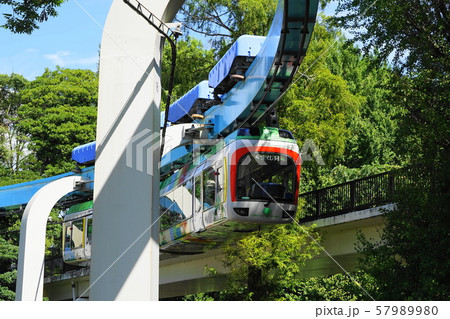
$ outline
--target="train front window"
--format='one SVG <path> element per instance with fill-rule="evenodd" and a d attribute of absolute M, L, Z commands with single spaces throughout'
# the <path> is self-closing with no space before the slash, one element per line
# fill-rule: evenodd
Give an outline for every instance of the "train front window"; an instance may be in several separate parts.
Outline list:
<path fill-rule="evenodd" d="M 79 219 L 67 224 L 66 226 L 65 235 L 65 249 L 74 249 L 83 247 L 83 219 Z"/>
<path fill-rule="evenodd" d="M 272 198 L 281 202 L 294 202 L 294 198 L 296 181 L 296 166 L 294 161 L 290 156 L 280 153 L 262 153 L 257 152 L 245 154 L 239 161 L 237 166 L 236 189 L 237 199 L 242 200 L 253 200 L 255 199 L 268 200 Z"/>

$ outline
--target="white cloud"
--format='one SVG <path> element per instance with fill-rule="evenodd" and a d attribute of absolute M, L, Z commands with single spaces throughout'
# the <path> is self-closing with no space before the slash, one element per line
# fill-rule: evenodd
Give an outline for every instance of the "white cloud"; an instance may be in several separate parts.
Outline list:
<path fill-rule="evenodd" d="M 75 54 L 71 52 L 67 51 L 59 51 L 52 54 L 45 54 L 44 57 L 49 60 L 55 65 L 63 67 L 91 67 L 97 64 L 99 59 L 98 55 L 89 57 L 84 57 L 80 58 Z"/>
<path fill-rule="evenodd" d="M 69 51 L 58 51 L 57 53 L 51 54 L 45 54 L 44 57 L 51 61 L 56 65 L 63 67 L 67 65 L 68 63 L 67 59 L 64 58 L 67 57 L 71 54 Z"/>

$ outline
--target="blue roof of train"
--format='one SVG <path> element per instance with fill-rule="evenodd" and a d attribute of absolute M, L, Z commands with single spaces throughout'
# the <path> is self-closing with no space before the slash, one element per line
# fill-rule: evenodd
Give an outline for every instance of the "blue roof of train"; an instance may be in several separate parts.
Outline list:
<path fill-rule="evenodd" d="M 208 87 L 208 81 L 205 80 L 201 82 L 175 102 L 170 105 L 169 115 L 168 120 L 173 123 L 176 122 L 184 116 L 189 113 L 192 107 L 198 99 L 213 99 L 213 90 Z"/>
<path fill-rule="evenodd" d="M 258 54 L 266 38 L 267 37 L 262 36 L 258 36 L 244 35 L 239 37 L 236 41 L 214 67 L 209 74 L 209 87 L 216 88 L 228 74 L 235 58 L 239 56 L 243 56 L 254 57 Z"/>
<path fill-rule="evenodd" d="M 91 162 L 95 160 L 95 155 L 96 143 L 95 141 L 90 143 L 82 145 L 77 147 L 72 150 L 72 160 L 74 160 L 77 162 L 82 164 Z"/>

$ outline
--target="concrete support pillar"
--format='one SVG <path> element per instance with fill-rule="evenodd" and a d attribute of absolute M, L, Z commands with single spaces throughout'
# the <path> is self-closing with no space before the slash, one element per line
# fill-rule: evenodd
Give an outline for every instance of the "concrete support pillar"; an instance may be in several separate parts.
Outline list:
<path fill-rule="evenodd" d="M 159 254 L 159 224 L 157 220 L 159 216 L 159 139 L 161 90 L 160 83 L 160 66 L 162 42 L 161 35 L 140 16 L 121 0 L 114 0 L 106 22 L 101 45 L 96 158 L 94 200 L 93 235 L 89 300 L 158 300 Z M 139 0 L 142 4 L 163 21 L 171 21 L 183 2 L 179 0 Z"/>
<path fill-rule="evenodd" d="M 41 301 L 43 296 L 44 264 L 45 250 L 46 228 L 47 221 L 52 208 L 60 198 L 74 190 L 76 182 L 83 180 L 80 176 L 71 176 L 57 180 L 46 185 L 39 190 L 31 199 L 26 207 L 22 218 L 20 232 L 19 251 L 18 268 L 16 288 L 16 300 L 23 301 Z"/>

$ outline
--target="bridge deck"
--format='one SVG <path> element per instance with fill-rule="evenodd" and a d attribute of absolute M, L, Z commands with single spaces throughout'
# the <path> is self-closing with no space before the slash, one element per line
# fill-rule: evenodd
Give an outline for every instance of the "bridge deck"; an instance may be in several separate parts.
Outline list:
<path fill-rule="evenodd" d="M 302 277 L 322 276 L 342 272 L 342 267 L 347 271 L 356 270 L 358 254 L 355 250 L 356 234 L 358 230 L 372 238 L 378 238 L 378 231 L 384 224 L 382 215 L 384 211 L 393 209 L 394 204 L 389 204 L 359 211 L 350 212 L 335 216 L 328 217 L 302 223 L 305 227 L 315 223 L 323 237 L 322 246 L 327 253 L 323 252 L 308 262 L 302 270 Z M 221 290 L 224 286 L 228 270 L 223 267 L 222 262 L 223 255 L 221 249 L 215 249 L 202 254 L 182 256 L 178 256 L 160 261 L 160 299 L 168 298 L 200 292 Z M 76 282 L 76 292 L 79 296 L 89 288 L 89 268 L 84 268 L 58 276 L 45 277 L 45 293 L 52 300 L 67 300 L 72 297 L 71 282 Z M 206 265 L 217 270 L 218 276 L 213 278 L 205 274 L 204 269 Z M 88 291 L 83 297 L 88 297 Z"/>

